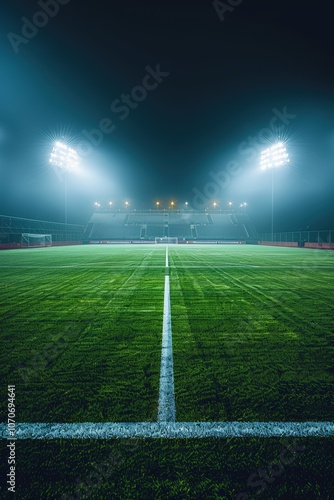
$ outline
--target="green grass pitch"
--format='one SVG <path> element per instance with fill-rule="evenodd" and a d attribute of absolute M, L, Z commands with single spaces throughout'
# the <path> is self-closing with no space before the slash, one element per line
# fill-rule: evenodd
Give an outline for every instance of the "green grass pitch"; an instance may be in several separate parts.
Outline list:
<path fill-rule="evenodd" d="M 169 249 L 176 416 L 177 421 L 318 421 L 333 420 L 334 253 L 314 250 L 234 245 L 171 245 Z M 0 253 L 1 397 L 1 415 L 6 415 L 7 383 L 16 385 L 17 422 L 128 422 L 157 421 L 166 247 L 157 245 L 90 246 L 4 251 Z M 330 498 L 334 496 L 331 452 L 333 439 L 249 439 L 159 440 L 141 439 L 22 441 L 17 442 L 18 467 L 17 490 L 21 498 L 152 498 L 165 499 Z M 1 446 L 1 478 L 7 473 L 5 446 Z M 290 461 L 283 461 L 284 450 L 290 450 Z"/>
<path fill-rule="evenodd" d="M 1 365 L 2 378 L 9 384 L 15 384 L 20 395 L 17 408 L 21 422 L 145 421 L 155 420 L 157 409 L 156 395 L 159 388 L 161 327 L 163 304 L 163 248 L 82 247 L 39 249 L 1 254 L 2 322 L 2 341 L 6 355 Z"/>
<path fill-rule="evenodd" d="M 334 254 L 302 249 L 289 249 L 248 246 L 199 248 L 190 249 L 179 246 L 171 252 L 171 292 L 176 402 L 179 420 L 204 421 L 294 421 L 331 420 L 333 416 L 333 369 L 334 347 L 333 343 L 334 321 L 333 299 L 334 293 Z"/>

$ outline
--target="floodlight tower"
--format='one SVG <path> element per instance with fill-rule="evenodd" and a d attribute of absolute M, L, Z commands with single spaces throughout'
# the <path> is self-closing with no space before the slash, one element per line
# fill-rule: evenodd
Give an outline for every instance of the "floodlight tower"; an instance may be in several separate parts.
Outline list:
<path fill-rule="evenodd" d="M 57 141 L 53 147 L 49 160 L 50 164 L 57 168 L 62 173 L 64 180 L 64 189 L 65 211 L 65 222 L 67 225 L 67 214 L 68 210 L 67 205 L 67 174 L 75 170 L 79 165 L 79 157 L 77 151 L 74 149 L 61 142 Z"/>
<path fill-rule="evenodd" d="M 264 170 L 271 169 L 272 175 L 272 180 L 271 195 L 272 199 L 271 208 L 271 228 L 272 242 L 274 238 L 274 173 L 275 169 L 280 167 L 289 163 L 289 156 L 285 147 L 281 141 L 277 143 L 261 152 L 260 163 L 261 169 Z"/>

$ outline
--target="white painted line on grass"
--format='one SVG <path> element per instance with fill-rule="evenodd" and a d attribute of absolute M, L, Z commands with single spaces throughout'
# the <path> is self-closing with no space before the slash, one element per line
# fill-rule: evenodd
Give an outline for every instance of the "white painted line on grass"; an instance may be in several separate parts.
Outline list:
<path fill-rule="evenodd" d="M 165 276 L 164 303 L 163 321 L 162 344 L 160 379 L 158 418 L 158 422 L 175 422 L 176 414 L 175 406 L 174 383 L 173 363 L 172 340 L 171 315 L 170 298 L 170 289 L 169 276 Z"/>
<path fill-rule="evenodd" d="M 334 437 L 334 422 L 177 422 L 164 423 L 142 422 L 137 423 L 73 423 L 69 424 L 47 423 L 16 423 L 15 435 L 17 439 L 96 439 L 123 438 L 236 438 L 259 437 L 263 438 L 278 437 Z M 0 439 L 9 439 L 7 424 L 1 423 L 0 428 Z"/>
<path fill-rule="evenodd" d="M 166 245 L 166 268 L 170 267 L 169 266 L 168 253 L 168 245 Z"/>

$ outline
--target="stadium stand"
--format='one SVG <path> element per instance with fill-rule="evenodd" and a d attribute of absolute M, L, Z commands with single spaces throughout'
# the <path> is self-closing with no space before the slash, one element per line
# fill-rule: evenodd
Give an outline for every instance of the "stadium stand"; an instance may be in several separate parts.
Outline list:
<path fill-rule="evenodd" d="M 244 226 L 245 231 L 250 239 L 255 240 L 259 237 L 256 230 L 247 214 L 237 214 L 235 217 L 237 221 L 239 224 Z"/>
<path fill-rule="evenodd" d="M 164 226 L 162 225 L 148 225 L 146 229 L 146 237 L 150 240 L 154 240 L 156 236 L 157 237 L 163 237 L 164 235 Z"/>
<path fill-rule="evenodd" d="M 255 237 L 256 233 L 246 213 L 240 214 L 229 211 L 224 213 L 185 211 L 175 211 L 171 212 L 161 211 L 154 212 L 150 211 L 116 212 L 95 212 L 87 225 L 84 238 L 85 242 L 94 241 L 109 241 L 140 240 L 153 241 L 158 237 L 175 237 L 182 241 L 201 241 L 205 240 L 220 241 L 246 241 Z"/>
<path fill-rule="evenodd" d="M 173 223 L 175 224 L 169 224 L 168 229 L 169 229 L 168 234 L 169 232 L 168 236 L 173 237 L 177 237 L 178 239 L 182 239 L 186 238 L 187 239 L 191 239 L 192 237 L 191 228 L 189 224 L 185 224 L 179 223 L 181 224 L 177 224 Z"/>
<path fill-rule="evenodd" d="M 141 213 L 139 214 L 133 213 L 128 215 L 127 223 L 138 224 L 148 224 L 159 225 L 164 223 L 164 214 L 162 213 Z"/>

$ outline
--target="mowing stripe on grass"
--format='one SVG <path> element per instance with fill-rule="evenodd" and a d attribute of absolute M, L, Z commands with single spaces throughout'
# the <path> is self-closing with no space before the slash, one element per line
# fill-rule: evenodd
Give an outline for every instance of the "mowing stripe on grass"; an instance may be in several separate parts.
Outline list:
<path fill-rule="evenodd" d="M 330 422 L 201 422 L 173 422 L 165 423 L 140 422 L 136 423 L 74 423 L 70 424 L 46 423 L 16 423 L 15 439 L 97 439 L 120 438 L 227 438 L 263 437 L 261 438 L 279 437 L 334 437 L 334 423 Z M 0 438 L 5 439 L 14 439 L 8 435 L 7 424 L 0 424 Z"/>
<path fill-rule="evenodd" d="M 163 322 L 162 343 L 161 365 L 160 376 L 159 400 L 158 413 L 158 422 L 175 422 L 176 414 L 175 406 L 174 383 L 173 363 L 172 340 L 171 315 L 170 298 L 170 284 L 169 277 L 167 274 L 165 277 L 164 302 Z M 166 272 L 169 266 L 168 259 L 168 246 L 166 246 Z"/>

